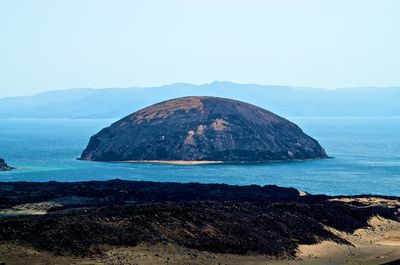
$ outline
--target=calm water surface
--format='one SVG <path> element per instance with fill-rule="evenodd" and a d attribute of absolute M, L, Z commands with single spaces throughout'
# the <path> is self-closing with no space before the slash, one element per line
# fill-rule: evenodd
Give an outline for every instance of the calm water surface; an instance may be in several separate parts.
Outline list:
<path fill-rule="evenodd" d="M 245 165 L 207 165 L 185 166 L 149 164 L 129 164 L 89 162 L 76 160 L 86 145 L 90 137 L 102 128 L 111 124 L 113 120 L 46 120 L 24 119 L 0 119 L 0 155 L 7 160 L 10 165 L 18 167 L 15 171 L 0 173 L 0 181 L 75 181 L 116 179 L 186 182 L 244 184 L 275 184 L 281 186 L 293 187 L 311 193 L 321 193 L 333 195 L 376 194 L 400 196 L 400 117 L 358 118 L 291 118 L 291 120 L 299 125 L 307 133 L 319 141 L 333 159 L 303 162 Z"/>

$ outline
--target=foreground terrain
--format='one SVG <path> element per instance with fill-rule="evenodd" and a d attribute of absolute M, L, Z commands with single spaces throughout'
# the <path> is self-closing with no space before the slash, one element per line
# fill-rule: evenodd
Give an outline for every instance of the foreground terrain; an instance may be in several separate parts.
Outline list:
<path fill-rule="evenodd" d="M 331 197 L 320 195 L 307 195 L 294 189 L 271 186 L 235 186 L 211 184 L 191 184 L 140 182 L 115 180 L 102 182 L 60 183 L 56 182 L 42 183 L 0 183 L 0 263 L 13 264 L 190 264 L 339 264 L 381 264 L 400 258 L 400 198 L 367 196 L 347 197 Z"/>

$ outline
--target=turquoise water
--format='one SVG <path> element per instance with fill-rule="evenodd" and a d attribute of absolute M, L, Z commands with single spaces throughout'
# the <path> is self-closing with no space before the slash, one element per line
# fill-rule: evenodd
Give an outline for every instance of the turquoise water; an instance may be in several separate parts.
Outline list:
<path fill-rule="evenodd" d="M 379 118 L 290 118 L 307 133 L 317 139 L 333 159 L 314 161 L 286 163 L 243 165 L 206 165 L 186 166 L 147 164 L 126 164 L 89 162 L 76 160 L 92 135 L 112 122 L 111 120 L 46 120 L 24 119 L 0 119 L 0 156 L 6 159 L 10 165 L 18 167 L 15 171 L 0 173 L 0 181 L 75 181 L 116 179 L 186 182 L 244 184 L 275 184 L 281 186 L 293 187 L 313 194 L 322 193 L 331 195 L 376 194 L 400 196 L 400 117 L 381 117 Z"/>

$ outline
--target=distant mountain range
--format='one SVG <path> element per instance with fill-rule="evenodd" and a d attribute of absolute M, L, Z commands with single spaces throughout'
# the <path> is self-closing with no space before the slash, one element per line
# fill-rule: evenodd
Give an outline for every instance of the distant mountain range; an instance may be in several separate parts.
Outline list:
<path fill-rule="evenodd" d="M 56 90 L 31 96 L 0 98 L 0 118 L 120 118 L 146 106 L 169 99 L 186 96 L 215 96 L 241 100 L 264 108 L 282 116 L 400 116 L 400 87 L 377 88 L 373 87 L 357 88 L 325 89 L 301 87 L 275 86 L 270 86 L 251 84 L 237 84 L 229 82 L 214 82 L 209 84 L 199 85 L 180 83 L 158 87 L 134 88 L 80 89 Z"/>

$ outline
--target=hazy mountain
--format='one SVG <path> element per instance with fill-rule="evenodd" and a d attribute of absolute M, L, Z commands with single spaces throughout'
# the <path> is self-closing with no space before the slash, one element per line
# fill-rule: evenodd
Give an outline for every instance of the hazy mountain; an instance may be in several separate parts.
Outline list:
<path fill-rule="evenodd" d="M 265 86 L 253 84 L 238 84 L 227 82 L 214 82 L 210 84 L 198 85 L 179 83 L 159 87 L 137 88 L 78 89 L 50 91 L 32 96 L 4 98 L 0 99 L 0 118 L 120 118 L 146 106 L 168 99 L 185 96 L 217 96 L 241 100 L 261 107 L 283 116 L 400 116 L 400 87 L 380 88 L 348 88 L 329 90 L 325 89 L 281 86 Z"/>

